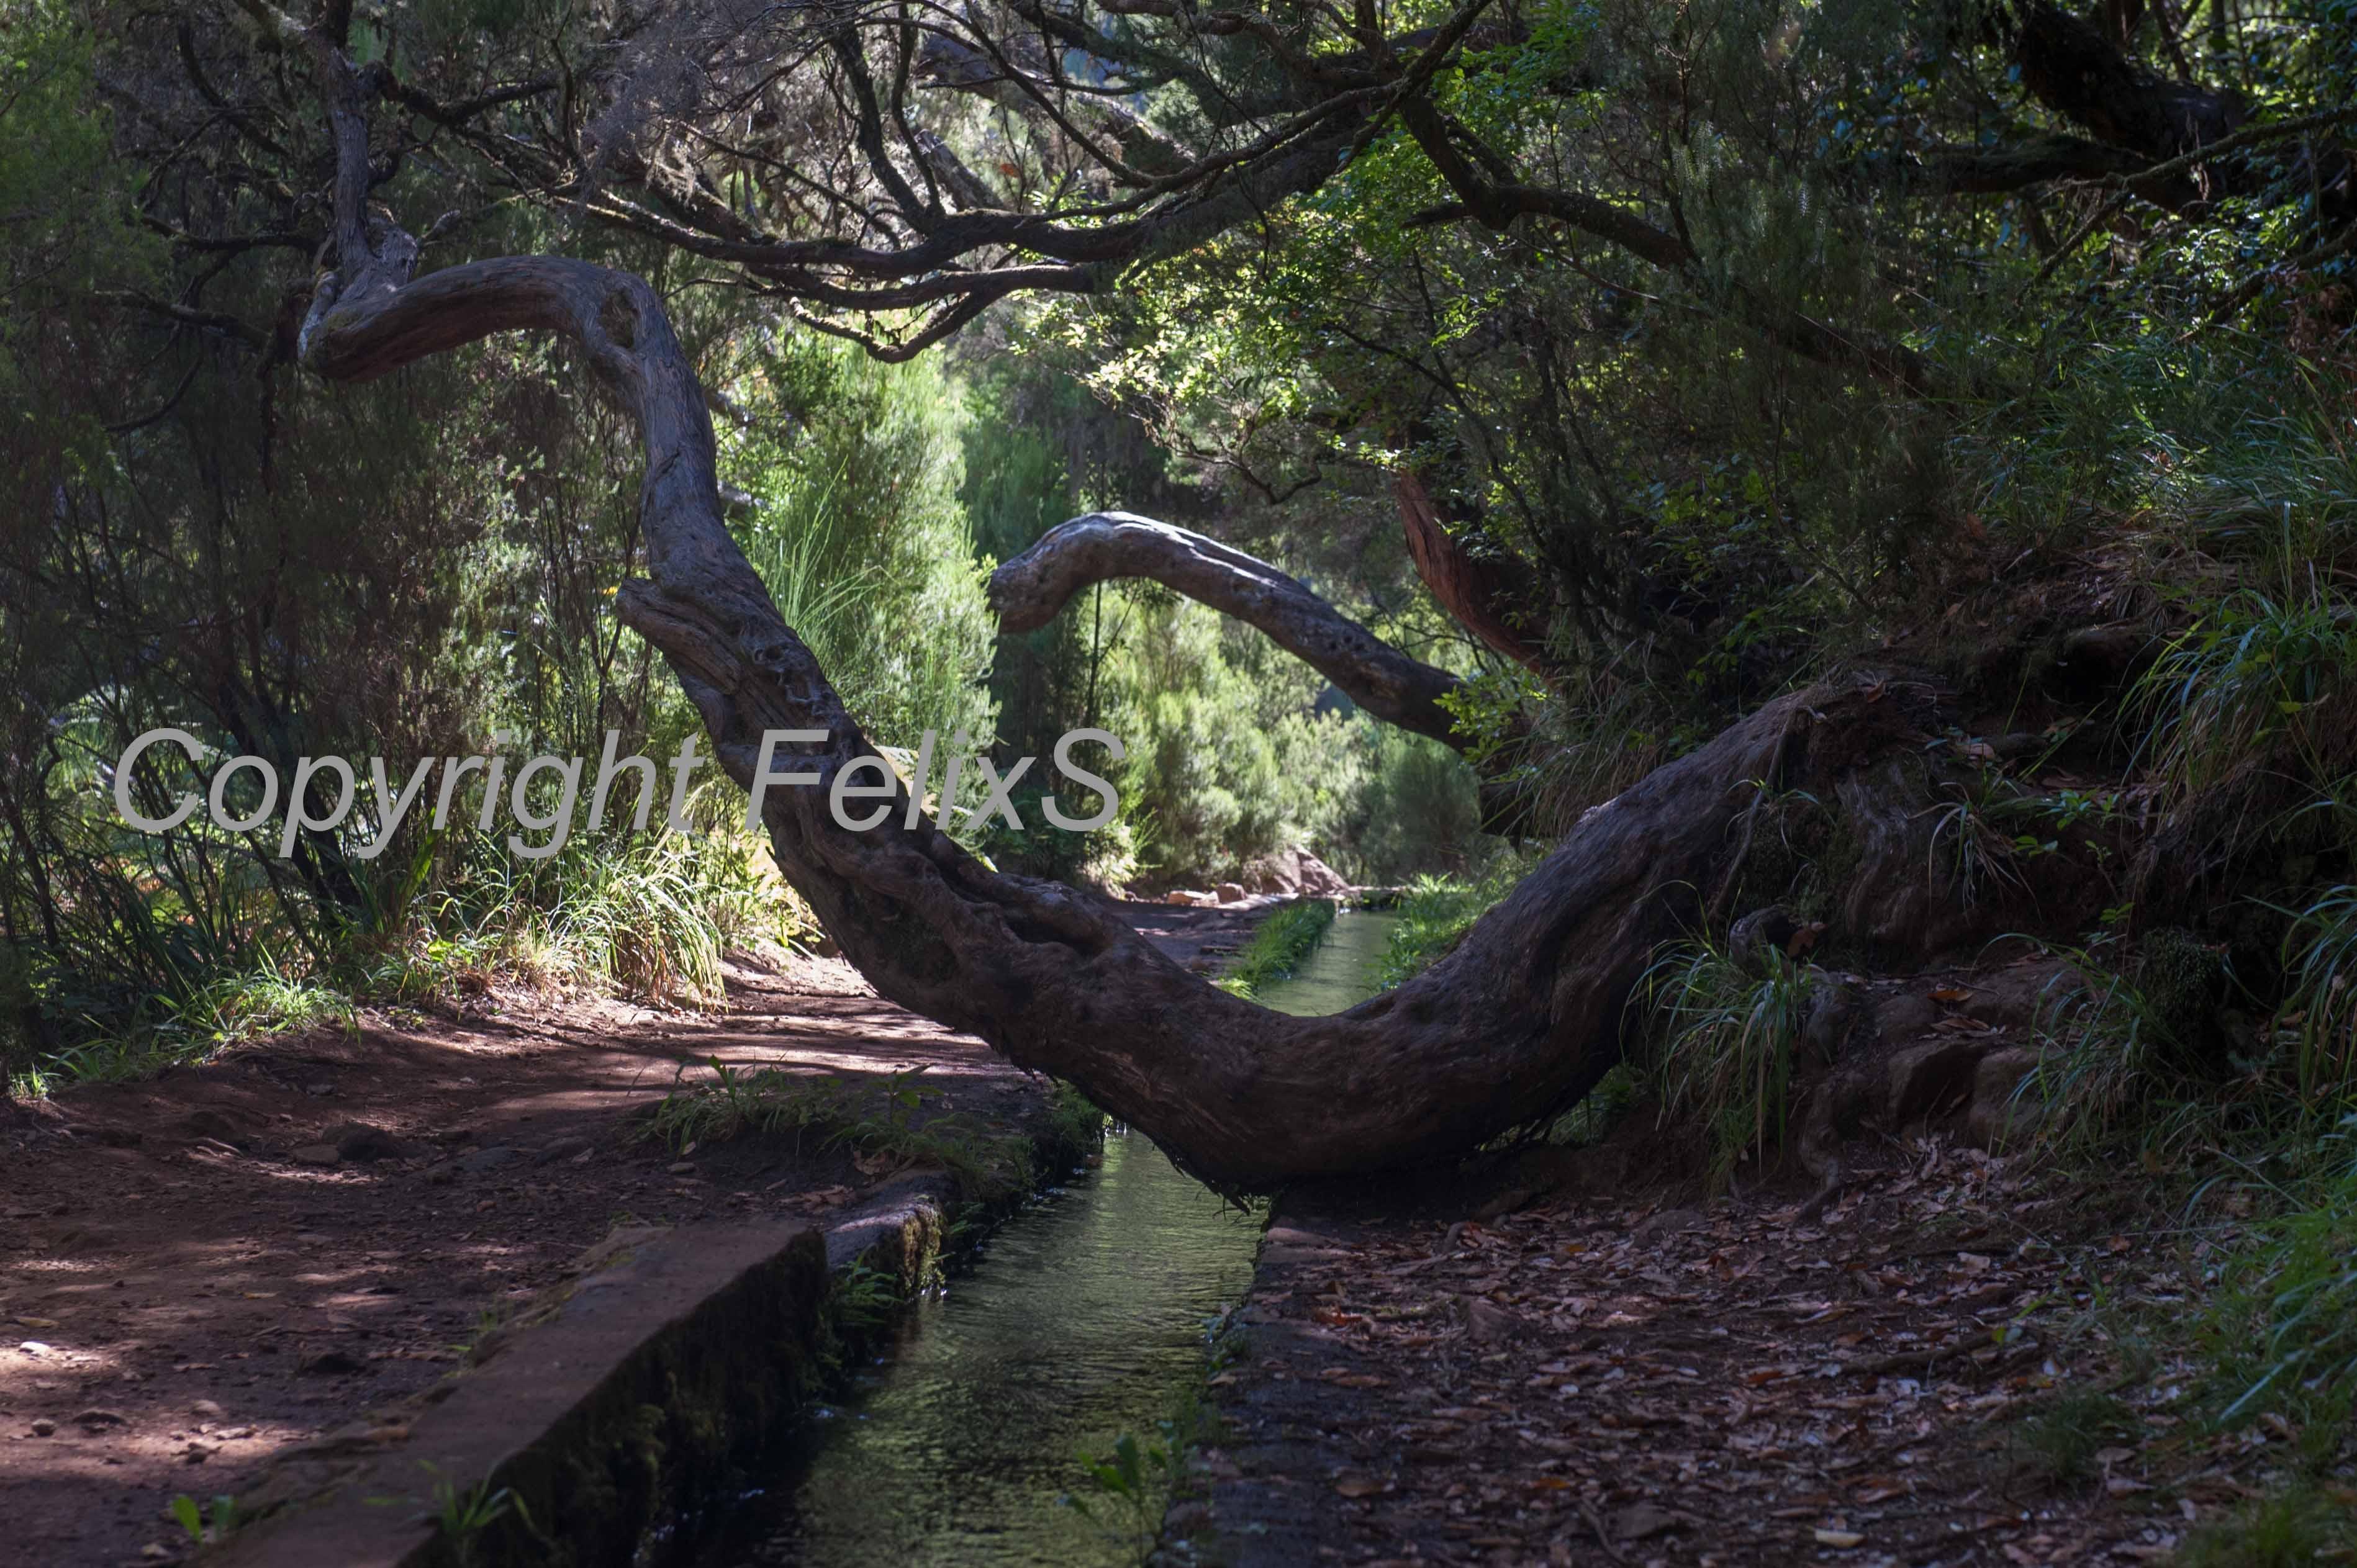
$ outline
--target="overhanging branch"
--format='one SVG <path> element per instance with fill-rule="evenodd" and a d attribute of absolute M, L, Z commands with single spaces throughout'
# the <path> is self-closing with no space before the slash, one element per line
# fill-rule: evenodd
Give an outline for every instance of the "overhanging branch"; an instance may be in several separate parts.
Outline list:
<path fill-rule="evenodd" d="M 1463 750 L 1466 742 L 1440 701 L 1461 684 L 1455 675 L 1409 658 L 1341 614 L 1305 585 L 1256 558 L 1204 535 L 1130 512 L 1092 512 L 1060 524 L 993 574 L 986 593 L 1005 635 L 1045 626 L 1079 592 L 1098 582 L 1127 578 L 1153 580 L 1261 631 L 1380 719 Z"/>

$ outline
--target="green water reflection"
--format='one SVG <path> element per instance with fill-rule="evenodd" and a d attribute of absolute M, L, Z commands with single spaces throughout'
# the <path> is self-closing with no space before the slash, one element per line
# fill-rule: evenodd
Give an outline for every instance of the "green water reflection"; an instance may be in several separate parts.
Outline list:
<path fill-rule="evenodd" d="M 1106 1451 L 1123 1432 L 1149 1436 L 1200 1374 L 1204 1324 L 1246 1288 L 1259 1224 L 1177 1170 L 1145 1136 L 1108 1137 L 1102 1170 L 1009 1220 L 941 1297 L 913 1309 L 895 1344 L 844 1404 L 804 1421 L 758 1488 L 705 1531 L 683 1560 L 702 1568 L 767 1564 L 1056 1565 L 1060 1568 L 1107 1568 L 1136 1561 L 1136 1545 L 1107 1527 L 1121 1522 L 1118 1500 L 1099 1500 L 1095 1521 L 1057 1503 L 1065 1493 L 1094 1494 L 1075 1455 Z M 1340 1010 L 1367 994 L 1393 918 L 1361 912 L 1343 915 L 1297 977 L 1265 988 L 1265 1004 L 1299 1015 Z"/>

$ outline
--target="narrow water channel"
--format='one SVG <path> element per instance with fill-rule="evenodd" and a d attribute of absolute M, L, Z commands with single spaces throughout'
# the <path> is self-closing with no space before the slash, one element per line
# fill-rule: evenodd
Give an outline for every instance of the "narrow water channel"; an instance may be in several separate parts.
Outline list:
<path fill-rule="evenodd" d="M 1111 1568 L 1137 1561 L 1136 1517 L 1092 1487 L 1079 1455 L 1106 1453 L 1125 1432 L 1148 1441 L 1200 1372 L 1205 1324 L 1246 1288 L 1260 1223 L 1182 1174 L 1141 1133 L 1107 1137 L 1103 1169 L 1025 1210 L 1000 1228 L 942 1295 L 909 1311 L 894 1344 L 842 1402 L 806 1418 L 738 1505 L 698 1532 L 685 1568 L 790 1564 L 854 1568 L 880 1564 Z M 1296 978 L 1263 988 L 1265 1004 L 1304 1016 L 1340 1010 L 1370 993 L 1394 917 L 1367 911 L 1342 915 Z M 1093 1519 L 1058 1502 L 1066 1493 L 1092 1498 Z"/>

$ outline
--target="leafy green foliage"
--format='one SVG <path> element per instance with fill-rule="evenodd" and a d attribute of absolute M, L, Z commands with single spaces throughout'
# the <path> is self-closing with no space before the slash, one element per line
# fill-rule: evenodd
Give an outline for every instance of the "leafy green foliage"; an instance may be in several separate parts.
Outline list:
<path fill-rule="evenodd" d="M 201 1546 L 225 1540 L 237 1530 L 242 1522 L 236 1498 L 225 1493 L 213 1496 L 208 1510 L 192 1495 L 176 1494 L 169 1505 L 170 1515 L 181 1527 L 192 1546 Z"/>
<path fill-rule="evenodd" d="M 828 1309 L 839 1330 L 854 1336 L 865 1336 L 881 1328 L 904 1304 L 904 1294 L 897 1277 L 857 1259 L 834 1276 L 828 1297 Z"/>
<path fill-rule="evenodd" d="M 2235 589 L 2171 644 L 2142 681 L 2139 695 L 2143 711 L 2150 715 L 2155 767 L 2177 790 L 2190 794 L 2216 788 L 2235 773 L 2281 758 L 2317 780 L 2332 777 L 2334 761 L 2345 761 L 2347 713 L 2334 703 L 2357 661 L 2357 606 L 2323 582 L 2312 564 L 2292 592 L 2272 595 L 2255 588 Z"/>
<path fill-rule="evenodd" d="M 1471 879 L 1426 875 L 1412 880 L 1394 905 L 1399 918 L 1390 933 L 1387 951 L 1377 975 L 1379 989 L 1394 989 L 1452 950 L 1477 920 L 1515 886 L 1528 868 L 1520 855 L 1500 852 Z"/>
<path fill-rule="evenodd" d="M 1109 1117 L 1084 1094 L 1071 1084 L 1059 1080 L 1055 1086 L 1050 1101 L 1050 1121 L 1054 1141 L 1068 1148 L 1086 1150 L 1102 1144 Z"/>
<path fill-rule="evenodd" d="M 742 383 L 746 421 L 728 443 L 732 477 L 752 498 L 737 531 L 786 619 L 807 642 L 866 731 L 880 745 L 915 748 L 925 728 L 988 743 L 996 715 L 983 677 L 990 665 L 993 624 L 981 597 L 984 575 L 961 491 L 969 413 L 964 394 L 938 360 L 895 366 L 878 365 L 845 344 L 789 332 L 748 347 Z"/>
<path fill-rule="evenodd" d="M 1172 1415 L 1157 1419 L 1152 1437 L 1123 1431 L 1104 1454 L 1083 1452 L 1076 1456 L 1090 1490 L 1063 1494 L 1058 1503 L 1096 1522 L 1143 1560 L 1154 1546 L 1168 1502 L 1185 1476 L 1188 1457 L 1197 1447 L 1216 1439 L 1220 1424 L 1217 1413 L 1203 1401 L 1200 1391 L 1192 1391 Z"/>
<path fill-rule="evenodd" d="M 1164 590 L 1130 587 L 1111 595 L 1106 605 L 1105 660 L 1097 710 L 1130 752 L 1119 779 L 1141 872 L 1152 882 L 1200 885 L 1235 875 L 1254 859 L 1287 847 L 1314 845 L 1347 874 L 1366 881 L 1465 857 L 1477 838 L 1478 812 L 1471 773 L 1436 742 L 1402 734 L 1362 714 L 1318 711 L 1322 680 L 1263 639 Z"/>

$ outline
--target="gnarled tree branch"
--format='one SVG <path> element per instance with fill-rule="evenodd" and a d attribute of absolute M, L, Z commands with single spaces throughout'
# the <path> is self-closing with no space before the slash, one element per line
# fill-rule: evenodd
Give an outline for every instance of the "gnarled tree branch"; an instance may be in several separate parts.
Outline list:
<path fill-rule="evenodd" d="M 1306 585 L 1258 559 L 1199 533 L 1129 512 L 1092 512 L 1060 524 L 993 574 L 986 592 L 1005 634 L 1021 633 L 1047 624 L 1075 594 L 1098 582 L 1124 578 L 1150 578 L 1262 631 L 1275 642 L 1318 671 L 1359 705 L 1389 723 L 1462 749 L 1464 742 L 1439 700 L 1460 685 L 1457 676 L 1407 657 L 1340 613 Z"/>

